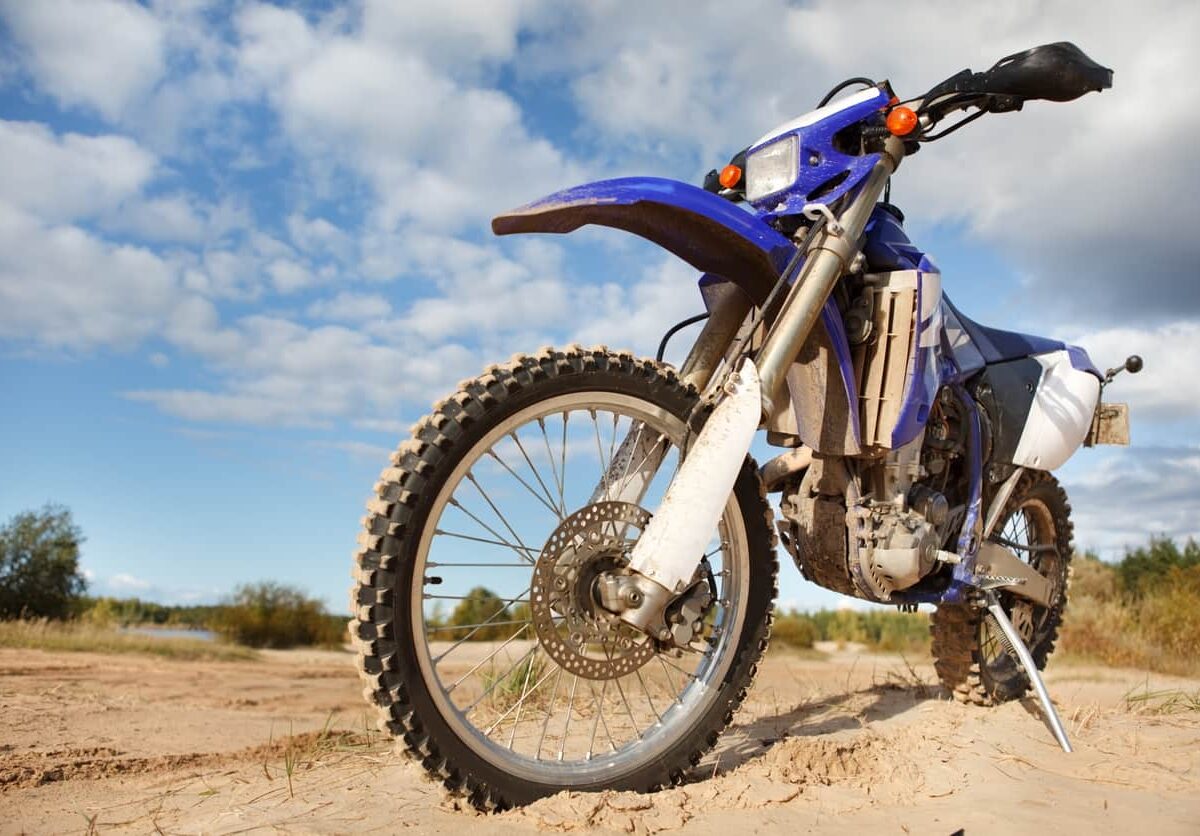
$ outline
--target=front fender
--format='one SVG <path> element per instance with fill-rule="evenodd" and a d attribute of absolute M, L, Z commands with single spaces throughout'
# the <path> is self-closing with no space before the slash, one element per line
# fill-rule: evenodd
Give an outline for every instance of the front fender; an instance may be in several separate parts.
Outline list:
<path fill-rule="evenodd" d="M 702 271 L 738 284 L 756 304 L 763 302 L 796 249 L 790 240 L 763 221 L 722 198 L 690 184 L 659 178 L 631 177 L 589 183 L 561 191 L 493 218 L 492 229 L 498 235 L 533 232 L 566 234 L 588 223 L 625 230 L 655 243 Z"/>

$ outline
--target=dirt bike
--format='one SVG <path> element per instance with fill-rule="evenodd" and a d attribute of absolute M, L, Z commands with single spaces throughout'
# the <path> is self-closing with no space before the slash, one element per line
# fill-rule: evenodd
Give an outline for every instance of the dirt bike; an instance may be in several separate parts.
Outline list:
<path fill-rule="evenodd" d="M 1101 372 L 1077 346 L 979 325 L 950 303 L 933 260 L 906 237 L 902 212 L 888 202 L 890 178 L 905 156 L 986 114 L 1016 111 L 1028 100 L 1066 101 L 1110 87 L 1112 74 L 1069 43 L 1055 43 L 1007 57 L 985 72 L 961 71 L 914 100 L 899 101 L 888 83 L 855 78 L 835 87 L 816 109 L 770 131 L 699 187 L 657 178 L 616 179 L 568 189 L 493 219 L 494 233 L 567 233 L 589 223 L 625 230 L 657 243 L 699 270 L 705 322 L 681 367 L 601 347 L 540 348 L 465 381 L 413 427 L 376 484 L 356 557 L 352 626 L 368 700 L 428 770 L 485 810 L 521 804 L 564 789 L 646 791 L 681 782 L 733 719 L 769 641 L 780 541 L 806 579 L 842 594 L 908 609 L 931 604 L 932 653 L 941 683 L 959 699 L 985 704 L 1009 701 L 1034 687 L 1060 745 L 1070 745 L 1038 673 L 1053 650 L 1066 602 L 1072 531 L 1067 498 L 1051 474 L 1081 445 L 1129 442 L 1126 406 L 1101 402 L 1102 389 L 1121 368 Z M 747 454 L 759 429 L 783 452 L 760 469 Z M 767 503 L 770 493 L 780 494 L 778 518 Z M 1142 363 L 1135 355 L 1122 368 L 1135 373 Z"/>

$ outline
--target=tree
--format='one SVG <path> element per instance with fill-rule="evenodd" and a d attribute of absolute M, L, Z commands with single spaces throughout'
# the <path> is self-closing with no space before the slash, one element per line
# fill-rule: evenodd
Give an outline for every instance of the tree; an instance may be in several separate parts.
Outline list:
<path fill-rule="evenodd" d="M 252 647 L 283 648 L 314 645 L 337 646 L 345 641 L 345 619 L 327 614 L 321 601 L 307 597 L 299 588 L 272 582 L 261 582 L 239 586 L 224 604 L 212 626 L 219 633 L 234 642 Z"/>
<path fill-rule="evenodd" d="M 490 590 L 482 586 L 471 589 L 462 601 L 457 605 L 450 618 L 449 626 L 465 628 L 454 631 L 455 640 L 470 635 L 471 640 L 490 640 L 507 638 L 513 633 L 513 625 L 503 623 L 512 620 L 506 610 L 505 601 Z M 480 628 L 474 625 L 485 625 Z"/>
<path fill-rule="evenodd" d="M 1165 537 L 1151 537 L 1149 545 L 1128 551 L 1116 568 L 1123 590 L 1134 599 L 1139 599 L 1156 588 L 1168 582 L 1174 569 L 1187 569 L 1200 564 L 1200 545 L 1190 538 L 1181 550 L 1172 539 Z"/>
<path fill-rule="evenodd" d="M 25 616 L 63 618 L 70 614 L 73 601 L 86 590 L 86 580 L 79 567 L 79 547 L 84 539 L 68 508 L 48 504 L 39 511 L 29 511 L 16 514 L 0 531 L 0 618 L 13 618 Z"/>

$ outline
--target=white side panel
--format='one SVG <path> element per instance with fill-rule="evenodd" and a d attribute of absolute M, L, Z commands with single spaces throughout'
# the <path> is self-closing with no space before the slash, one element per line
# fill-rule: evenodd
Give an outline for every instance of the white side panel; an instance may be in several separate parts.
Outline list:
<path fill-rule="evenodd" d="M 1046 471 L 1054 470 L 1064 464 L 1082 443 L 1089 429 L 1100 391 L 1099 381 L 1093 374 L 1075 369 L 1072 365 L 1067 351 L 1058 351 L 1034 357 L 1043 368 L 1042 375 L 1014 456 L 1015 464 Z"/>

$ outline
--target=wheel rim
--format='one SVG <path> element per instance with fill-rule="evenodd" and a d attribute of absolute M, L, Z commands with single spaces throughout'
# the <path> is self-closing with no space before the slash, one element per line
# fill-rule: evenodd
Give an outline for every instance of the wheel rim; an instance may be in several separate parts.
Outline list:
<path fill-rule="evenodd" d="M 563 670 L 538 641 L 529 600 L 534 565 L 550 532 L 573 512 L 586 505 L 629 428 L 656 440 L 668 453 L 643 500 L 653 508 L 678 464 L 678 449 L 685 433 L 683 421 L 652 402 L 620 393 L 589 391 L 563 395 L 526 407 L 500 422 L 471 448 L 453 470 L 431 507 L 418 547 L 408 608 L 417 660 L 428 689 L 443 718 L 476 754 L 525 780 L 565 785 L 611 780 L 655 760 L 691 730 L 719 696 L 720 685 L 733 660 L 744 620 L 744 602 L 749 582 L 749 550 L 745 524 L 732 496 L 708 548 L 707 560 L 717 587 L 713 608 L 706 620 L 704 650 L 680 655 L 655 651 L 645 663 L 620 677 L 592 680 Z M 495 599 L 478 592 L 488 585 Z"/>
<path fill-rule="evenodd" d="M 998 540 L 1047 579 L 1050 585 L 1050 602 L 1056 602 L 1061 592 L 1061 559 L 1057 549 L 1057 531 L 1051 509 L 1040 499 L 1028 498 L 1010 513 L 1001 528 Z M 999 626 L 990 615 L 980 620 L 979 639 L 982 672 L 995 683 L 1005 683 L 1025 675 L 1013 656 Z M 1000 597 L 1002 606 L 1030 651 L 1034 654 L 1044 640 L 1054 614 L 1054 606 L 1044 607 L 1002 591 Z"/>

